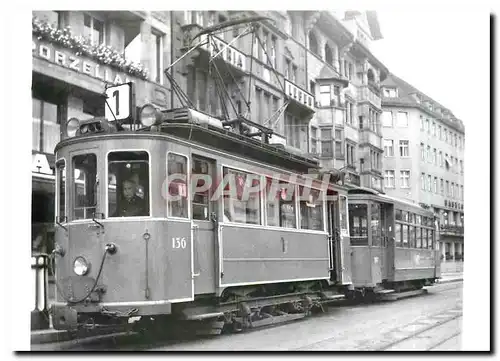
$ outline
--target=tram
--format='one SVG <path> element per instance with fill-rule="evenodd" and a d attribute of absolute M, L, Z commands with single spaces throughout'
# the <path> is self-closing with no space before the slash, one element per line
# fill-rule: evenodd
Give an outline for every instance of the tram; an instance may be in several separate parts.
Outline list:
<path fill-rule="evenodd" d="M 180 107 L 163 110 L 146 103 L 135 118 L 133 82 L 106 88 L 107 100 L 122 96 L 129 108 L 116 112 L 106 99 L 108 117 L 84 120 L 73 118 L 62 126 L 62 139 L 56 146 L 55 248 L 51 256 L 55 271 L 56 299 L 51 308 L 54 328 L 69 330 L 88 325 L 125 323 L 134 318 L 142 328 L 176 320 L 201 323 L 220 330 L 226 326 L 238 329 L 305 317 L 325 303 L 348 297 L 397 292 L 432 284 L 439 276 L 439 258 L 433 249 L 435 233 L 432 227 L 433 215 L 419 206 L 407 204 L 372 191 L 340 185 L 321 170 L 317 160 L 270 141 L 274 135 L 271 129 L 240 114 L 220 119 L 195 109 L 166 68 L 165 73 L 181 103 Z M 262 21 L 261 17 L 229 21 L 227 26 Z M 219 24 L 201 32 L 210 41 L 210 31 L 219 30 L 227 25 Z"/>

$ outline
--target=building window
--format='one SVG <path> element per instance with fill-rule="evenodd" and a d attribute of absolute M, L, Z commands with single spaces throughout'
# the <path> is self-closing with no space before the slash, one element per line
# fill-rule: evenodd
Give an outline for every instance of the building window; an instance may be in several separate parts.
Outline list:
<path fill-rule="evenodd" d="M 436 195 L 438 192 L 438 178 L 436 177 L 434 177 L 433 187 L 433 191 Z"/>
<path fill-rule="evenodd" d="M 397 115 L 397 126 L 400 127 L 408 127 L 408 113 L 406 112 L 398 112 Z"/>
<path fill-rule="evenodd" d="M 394 140 L 389 139 L 385 139 L 384 142 L 384 152 L 386 157 L 393 157 L 394 155 Z"/>
<path fill-rule="evenodd" d="M 325 44 L 325 60 L 329 65 L 334 66 L 333 59 L 333 54 L 332 50 L 328 44 Z"/>
<path fill-rule="evenodd" d="M 425 124 L 425 132 L 430 133 L 430 130 L 429 119 L 426 119 Z"/>
<path fill-rule="evenodd" d="M 292 71 L 291 78 L 291 82 L 296 83 L 297 81 L 297 67 L 296 65 L 292 65 Z"/>
<path fill-rule="evenodd" d="M 265 31 L 263 31 L 262 40 L 262 54 L 261 52 L 262 58 L 261 57 L 262 62 L 266 65 L 269 65 L 269 60 L 270 62 L 269 55 L 269 50 L 268 43 L 269 33 Z"/>
<path fill-rule="evenodd" d="M 437 165 L 437 150 L 435 147 L 433 150 L 433 164 Z"/>
<path fill-rule="evenodd" d="M 441 141 L 442 137 L 442 129 L 440 125 L 438 127 L 438 139 L 440 139 Z"/>
<path fill-rule="evenodd" d="M 393 170 L 386 170 L 385 173 L 384 179 L 386 188 L 395 188 L 395 171 Z"/>
<path fill-rule="evenodd" d="M 383 91 L 383 96 L 386 97 L 393 98 L 397 97 L 397 92 L 395 88 L 384 88 Z"/>
<path fill-rule="evenodd" d="M 444 194 L 444 181 L 442 177 L 440 180 L 440 192 L 443 196 Z"/>
<path fill-rule="evenodd" d="M 336 129 L 335 132 L 335 157 L 338 157 L 336 158 L 342 157 L 343 154 L 342 153 L 343 148 L 342 145 L 342 130 L 338 129 Z"/>
<path fill-rule="evenodd" d="M 99 45 L 104 43 L 104 23 L 101 21 L 87 14 L 84 14 L 84 30 L 83 34 L 85 38 L 89 39 L 93 45 Z"/>
<path fill-rule="evenodd" d="M 322 128 L 321 131 L 321 155 L 324 157 L 333 157 L 332 140 L 332 129 L 330 128 Z"/>
<path fill-rule="evenodd" d="M 320 88 L 320 105 L 324 107 L 328 107 L 331 106 L 331 86 L 329 85 L 321 85 Z"/>
<path fill-rule="evenodd" d="M 60 121 L 62 113 L 62 107 L 49 101 L 44 101 L 33 97 L 32 100 L 32 149 L 40 152 L 53 154 L 56 145 L 60 139 Z"/>
<path fill-rule="evenodd" d="M 311 153 L 314 154 L 318 154 L 317 143 L 317 128 L 311 126 Z"/>
<path fill-rule="evenodd" d="M 59 11 L 33 11 L 33 16 L 37 17 L 39 19 L 52 25 L 57 28 L 62 28 L 62 19 L 61 12 Z"/>
<path fill-rule="evenodd" d="M 393 121 L 392 112 L 388 111 L 383 111 L 382 116 L 382 123 L 383 127 L 393 127 Z"/>
<path fill-rule="evenodd" d="M 422 115 L 420 115 L 420 130 L 423 131 L 424 129 L 424 120 Z"/>
<path fill-rule="evenodd" d="M 353 104 L 350 102 L 346 101 L 346 124 L 353 125 Z"/>
<path fill-rule="evenodd" d="M 453 181 L 451 184 L 451 198 L 454 198 L 454 194 L 455 184 Z"/>
<path fill-rule="evenodd" d="M 427 184 L 426 188 L 430 193 L 431 189 L 431 182 L 432 178 L 431 175 L 427 175 Z"/>
<path fill-rule="evenodd" d="M 425 191 L 425 173 L 421 173 L 420 181 L 421 187 L 421 189 Z"/>
<path fill-rule="evenodd" d="M 449 196 L 450 194 L 450 188 L 449 181 L 446 181 L 446 196 Z"/>
<path fill-rule="evenodd" d="M 315 35 L 313 31 L 311 31 L 310 30 L 308 39 L 309 41 L 309 50 L 319 56 L 321 55 L 319 53 L 318 42 Z"/>
<path fill-rule="evenodd" d="M 164 70 L 163 63 L 163 35 L 153 33 L 152 35 L 155 42 L 154 52 L 151 57 L 152 64 L 151 68 L 152 72 L 151 76 L 154 81 L 160 84 L 163 84 L 163 68 Z"/>
<path fill-rule="evenodd" d="M 409 140 L 401 140 L 400 139 L 399 144 L 400 157 L 409 157 Z"/>
<path fill-rule="evenodd" d="M 350 144 L 346 144 L 346 150 L 347 164 L 350 166 L 354 166 L 354 162 L 355 156 L 354 152 L 355 148 L 354 146 Z"/>
<path fill-rule="evenodd" d="M 454 135 L 454 146 L 457 147 L 458 147 L 458 140 L 456 132 Z"/>
<path fill-rule="evenodd" d="M 432 125 L 432 135 L 435 136 L 436 136 L 436 124 L 433 120 Z"/>
<path fill-rule="evenodd" d="M 448 133 L 447 129 L 444 129 L 444 139 L 447 144 L 448 142 Z"/>
<path fill-rule="evenodd" d="M 427 160 L 428 162 L 432 162 L 431 153 L 431 148 L 428 144 L 427 149 Z"/>
<path fill-rule="evenodd" d="M 276 58 L 277 60 L 276 49 L 276 37 L 272 36 L 271 41 L 271 64 L 274 69 L 276 69 L 277 65 Z"/>
<path fill-rule="evenodd" d="M 285 58 L 284 74 L 284 78 L 286 79 L 290 79 L 290 77 L 291 61 L 289 59 Z M 255 50 L 254 53 L 256 53 Z M 257 55 L 256 56 L 257 58 Z"/>
<path fill-rule="evenodd" d="M 460 160 L 460 173 L 463 174 L 464 174 L 463 162 L 464 161 Z"/>
<path fill-rule="evenodd" d="M 462 146 L 462 139 L 460 135 L 458 138 L 458 146 L 461 150 Z"/>
<path fill-rule="evenodd" d="M 443 152 L 441 151 L 439 151 L 439 164 L 442 168 L 444 165 Z"/>
<path fill-rule="evenodd" d="M 421 150 L 421 161 L 425 161 L 425 148 L 424 143 L 422 143 L 420 144 Z"/>
<path fill-rule="evenodd" d="M 460 186 L 461 190 L 461 200 L 464 200 L 464 186 L 462 185 Z"/>
<path fill-rule="evenodd" d="M 410 170 L 401 170 L 400 173 L 400 182 L 401 188 L 410 188 Z"/>

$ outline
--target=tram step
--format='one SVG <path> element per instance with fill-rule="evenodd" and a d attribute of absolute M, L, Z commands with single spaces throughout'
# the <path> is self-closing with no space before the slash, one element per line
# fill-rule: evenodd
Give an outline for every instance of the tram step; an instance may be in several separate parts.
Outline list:
<path fill-rule="evenodd" d="M 327 293 L 325 292 L 321 294 L 321 301 L 326 301 L 341 300 L 345 298 L 345 295 L 341 294 L 331 293 Z"/>
<path fill-rule="evenodd" d="M 383 295 L 388 294 L 395 293 L 395 290 L 393 289 L 381 289 L 383 290 L 378 290 L 374 292 L 377 294 Z"/>
<path fill-rule="evenodd" d="M 405 291 L 403 292 L 395 293 L 385 295 L 381 295 L 381 297 L 384 297 L 384 300 L 393 301 L 409 297 L 411 297 L 428 293 L 428 289 L 421 289 L 417 290 Z"/>

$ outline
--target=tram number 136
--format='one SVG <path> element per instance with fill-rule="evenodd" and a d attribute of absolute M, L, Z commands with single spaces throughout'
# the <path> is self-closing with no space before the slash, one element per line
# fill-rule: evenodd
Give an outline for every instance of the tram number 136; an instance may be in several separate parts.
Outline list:
<path fill-rule="evenodd" d="M 184 249 L 185 249 L 187 244 L 186 241 L 185 237 L 173 237 L 172 240 L 172 248 L 177 249 L 181 248 Z"/>

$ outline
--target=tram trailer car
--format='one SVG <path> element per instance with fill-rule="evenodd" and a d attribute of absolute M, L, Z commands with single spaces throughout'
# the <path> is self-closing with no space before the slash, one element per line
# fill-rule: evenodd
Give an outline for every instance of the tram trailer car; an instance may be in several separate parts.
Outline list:
<path fill-rule="evenodd" d="M 56 245 L 53 255 L 56 273 L 56 301 L 52 306 L 53 322 L 55 329 L 74 329 L 85 324 L 124 323 L 131 317 L 142 316 L 141 321 L 174 319 L 215 321 L 219 324 L 245 326 L 264 318 L 307 315 L 313 306 L 342 297 L 352 288 L 349 238 L 339 236 L 339 199 L 347 206 L 347 190 L 330 184 L 327 191 L 331 199 L 327 202 L 317 180 L 311 187 L 314 197 L 307 202 L 299 201 L 297 197 L 290 201 L 280 197 L 270 199 L 264 191 L 245 202 L 231 196 L 212 198 L 214 188 L 192 195 L 187 183 L 164 182 L 170 174 L 180 173 L 189 177 L 191 173 L 203 174 L 219 180 L 229 173 L 244 181 L 250 176 L 256 176 L 268 186 L 269 175 L 280 173 L 285 179 L 318 167 L 316 162 L 225 129 L 212 118 L 189 109 L 178 109 L 162 114 L 162 124 L 133 130 L 121 130 L 103 118 L 86 121 L 70 120 L 62 132 L 76 131 L 56 145 Z M 291 186 L 295 194 L 309 185 L 300 175 Z M 166 197 L 166 193 L 179 195 L 175 200 Z M 279 185 L 288 186 L 283 179 Z"/>
<path fill-rule="evenodd" d="M 433 212 L 425 209 L 418 205 L 384 195 L 372 190 L 364 188 L 349 191 L 348 199 L 352 273 L 354 292 L 350 292 L 350 297 L 380 294 L 397 293 L 418 290 L 425 286 L 433 285 L 440 276 L 440 264 L 439 251 L 435 250 L 436 238 L 436 229 Z"/>

